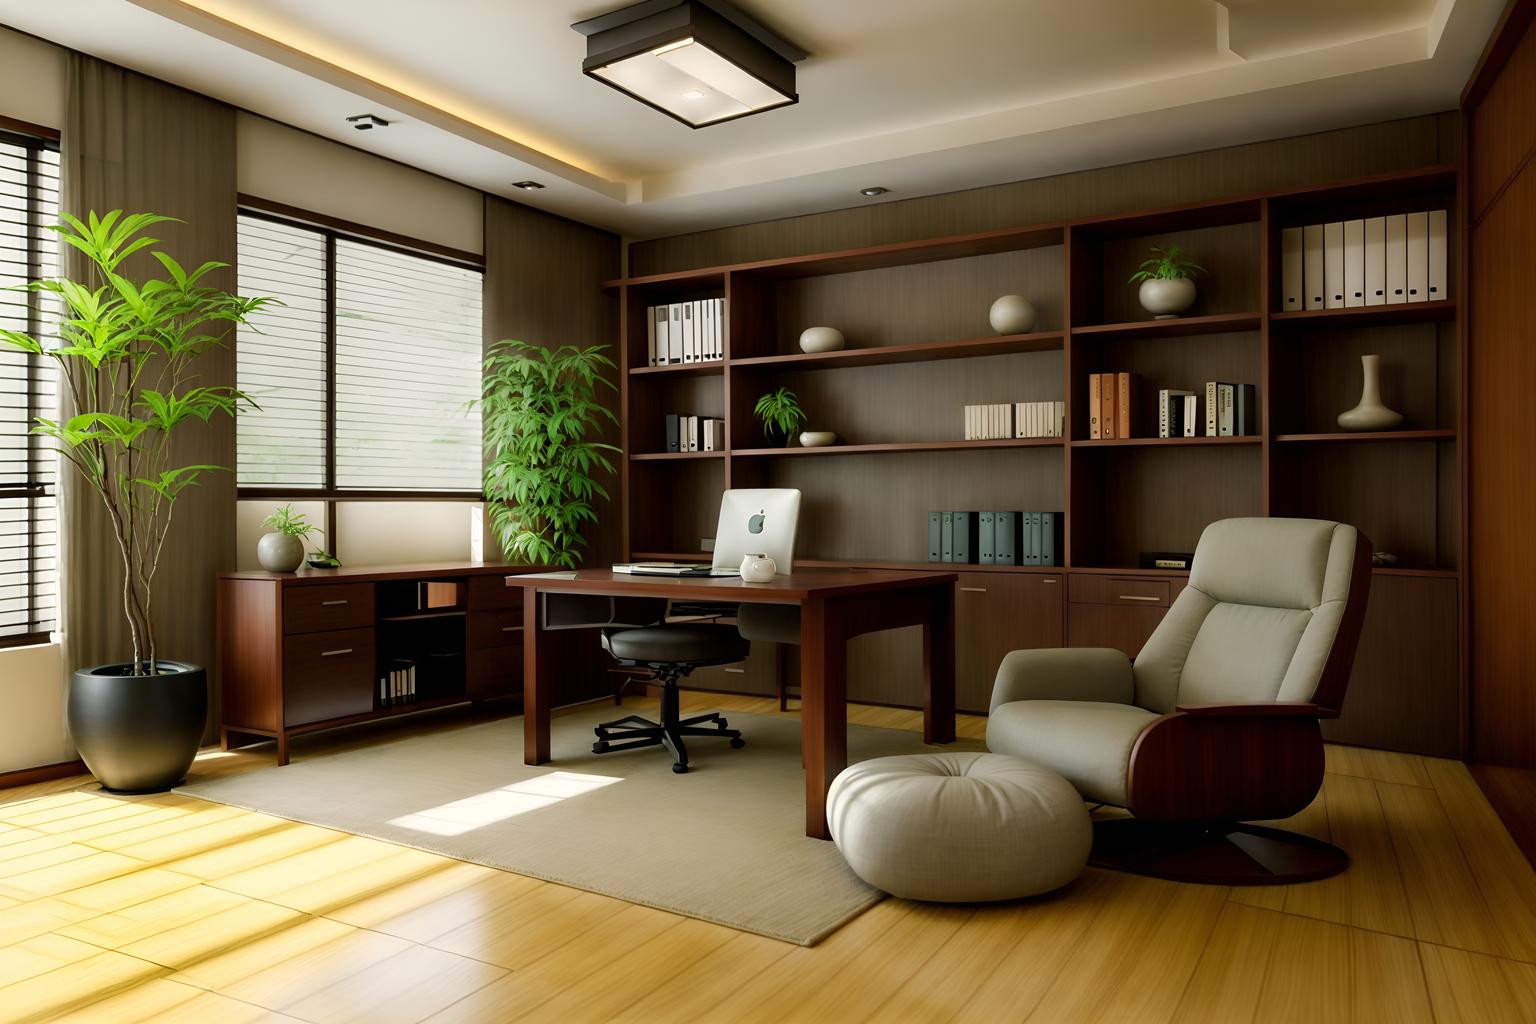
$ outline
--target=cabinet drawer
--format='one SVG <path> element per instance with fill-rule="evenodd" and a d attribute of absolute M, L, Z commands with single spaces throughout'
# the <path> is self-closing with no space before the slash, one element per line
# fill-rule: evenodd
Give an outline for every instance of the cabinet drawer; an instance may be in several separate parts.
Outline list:
<path fill-rule="evenodd" d="M 523 617 L 521 607 L 479 611 L 472 611 L 469 616 L 469 644 L 472 649 L 481 649 L 520 645 L 522 641 Z"/>
<path fill-rule="evenodd" d="M 1073 603 L 1133 606 L 1166 607 L 1170 604 L 1170 581 L 1163 578 L 1142 578 L 1084 575 L 1072 575 L 1069 580 L 1069 601 Z"/>
<path fill-rule="evenodd" d="M 372 626 L 374 617 L 374 591 L 372 585 L 364 583 L 286 587 L 283 592 L 283 630 L 288 634 L 316 632 Z"/>
<path fill-rule="evenodd" d="M 1166 608 L 1155 605 L 1144 607 L 1119 606 L 1102 604 L 1070 603 L 1067 607 L 1067 645 L 1073 647 L 1098 647 L 1119 649 L 1133 659 L 1159 624 L 1166 613 Z"/>
<path fill-rule="evenodd" d="M 523 647 L 518 645 L 471 650 L 468 655 L 468 670 L 467 691 L 470 698 L 478 700 L 520 695 L 522 691 Z"/>
<path fill-rule="evenodd" d="M 372 628 L 303 634 L 289 637 L 284 642 L 284 725 L 290 727 L 368 712 L 374 708 L 375 633 Z"/>
<path fill-rule="evenodd" d="M 522 608 L 523 588 L 507 586 L 506 575 L 499 574 L 479 575 L 470 577 L 468 582 L 469 594 L 469 609 L 474 610 L 508 608 Z M 517 574 L 509 570 L 508 576 Z"/>

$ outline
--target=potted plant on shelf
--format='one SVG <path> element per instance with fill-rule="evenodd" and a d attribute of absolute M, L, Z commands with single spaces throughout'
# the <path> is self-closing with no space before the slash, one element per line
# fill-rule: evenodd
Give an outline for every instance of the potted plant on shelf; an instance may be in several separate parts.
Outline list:
<path fill-rule="evenodd" d="M 1131 276 L 1128 283 L 1140 283 L 1138 298 L 1143 307 L 1157 319 L 1175 318 L 1194 304 L 1196 293 L 1193 276 L 1204 273 L 1205 269 L 1177 244 L 1171 244 L 1165 249 L 1155 245 L 1150 248 L 1153 256 L 1143 262 L 1137 272 Z"/>
<path fill-rule="evenodd" d="M 478 401 L 487 456 L 483 482 L 492 532 L 507 559 L 575 568 L 587 543 L 581 529 L 597 520 L 593 499 L 609 497 L 597 476 L 615 471 L 608 454 L 621 451 L 616 446 L 588 438 L 607 422 L 617 424 L 615 413 L 598 399 L 602 388 L 617 390 L 605 374 L 614 364 L 604 353 L 606 346 L 542 348 L 519 341 L 505 340 L 495 344 L 485 361 L 482 395 Z"/>
<path fill-rule="evenodd" d="M 225 468 L 209 464 L 173 465 L 172 438 L 180 431 L 208 423 L 215 414 L 233 416 L 248 399 L 234 388 L 198 386 L 194 362 L 271 299 L 244 298 L 201 284 L 206 275 L 227 265 L 211 261 L 188 271 L 142 232 L 173 217 L 115 211 L 83 221 L 66 213 L 54 228 L 62 242 L 83 254 L 90 268 L 89 280 L 50 279 L 21 287 L 54 297 L 64 310 L 55 337 L 43 341 L 12 330 L 0 330 L 0 339 L 14 347 L 53 359 L 72 408 L 67 419 L 38 418 L 32 431 L 52 439 L 59 454 L 80 473 L 104 506 L 120 557 L 123 612 L 131 635 L 131 661 L 76 669 L 69 688 L 67 714 L 72 737 L 83 761 L 107 790 L 160 791 L 181 781 L 195 756 L 208 717 L 205 668 L 160 657 L 155 640 L 153 586 L 178 497 L 205 473 Z M 145 251 L 159 263 L 163 276 L 134 279 L 119 272 L 124 260 Z"/>
<path fill-rule="evenodd" d="M 783 386 L 761 396 L 755 406 L 755 412 L 761 421 L 764 435 L 771 440 L 781 436 L 783 446 L 787 448 L 799 427 L 806 423 L 808 418 L 793 391 Z"/>
<path fill-rule="evenodd" d="M 259 539 L 257 549 L 258 560 L 262 567 L 268 571 L 281 573 L 294 572 L 305 560 L 305 540 L 316 531 L 316 527 L 308 521 L 306 515 L 295 510 L 291 503 L 276 509 L 264 518 L 261 525 L 270 531 Z"/>

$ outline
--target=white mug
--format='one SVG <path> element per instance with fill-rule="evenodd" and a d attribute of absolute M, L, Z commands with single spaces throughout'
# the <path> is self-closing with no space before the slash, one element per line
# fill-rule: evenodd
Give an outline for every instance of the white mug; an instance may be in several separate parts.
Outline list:
<path fill-rule="evenodd" d="M 746 554 L 740 565 L 740 575 L 744 582 L 763 583 L 772 581 L 778 569 L 773 559 L 764 553 Z"/>

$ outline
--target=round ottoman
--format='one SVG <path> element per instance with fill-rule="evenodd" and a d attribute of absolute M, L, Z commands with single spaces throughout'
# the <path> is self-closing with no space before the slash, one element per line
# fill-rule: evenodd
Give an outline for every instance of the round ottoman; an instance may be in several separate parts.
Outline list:
<path fill-rule="evenodd" d="M 835 843 L 853 870 L 868 883 L 899 897 L 929 901 L 968 902 L 1010 899 L 1049 891 L 1070 882 L 1084 869 L 1092 841 L 1092 828 L 1085 804 L 1075 788 L 1057 773 L 1026 759 L 990 753 L 960 752 L 883 757 L 851 765 L 834 780 L 828 795 L 828 823 Z"/>

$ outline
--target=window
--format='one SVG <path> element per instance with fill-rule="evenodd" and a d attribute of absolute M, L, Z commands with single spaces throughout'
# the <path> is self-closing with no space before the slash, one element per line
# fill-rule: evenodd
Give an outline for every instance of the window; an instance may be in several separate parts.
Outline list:
<path fill-rule="evenodd" d="M 343 497 L 434 494 L 478 497 L 481 489 L 481 432 L 478 411 L 468 405 L 480 393 L 482 273 L 476 268 L 333 230 L 246 211 L 239 216 L 239 288 L 242 295 L 274 295 L 285 304 L 262 312 L 238 335 L 237 383 L 260 407 L 237 420 L 237 479 L 243 494 Z"/>
<path fill-rule="evenodd" d="M 29 433 L 35 416 L 54 416 L 56 393 L 50 360 L 0 345 L 0 647 L 43 641 L 55 626 L 57 611 L 57 458 L 48 442 Z M 56 237 L 44 227 L 58 221 L 59 159 L 55 143 L 0 130 L 0 289 L 59 274 Z M 33 293 L 0 291 L 0 326 L 45 338 L 47 324 L 57 319 L 55 303 Z"/>

